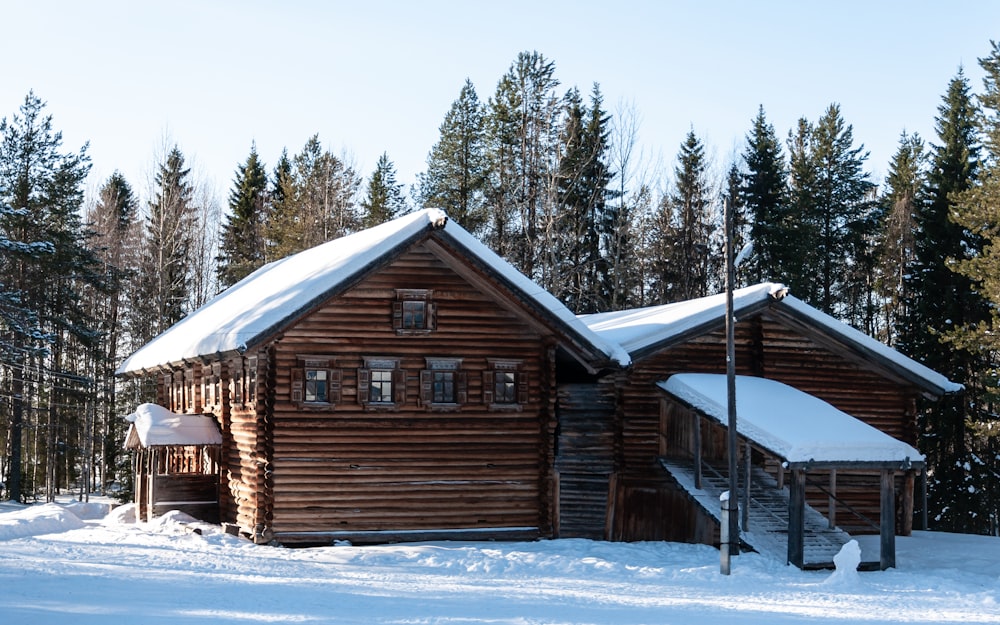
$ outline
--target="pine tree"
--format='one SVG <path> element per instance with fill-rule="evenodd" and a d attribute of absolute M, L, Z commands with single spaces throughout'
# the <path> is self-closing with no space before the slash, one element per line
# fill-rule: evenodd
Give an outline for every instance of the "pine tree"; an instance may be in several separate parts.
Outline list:
<path fill-rule="evenodd" d="M 487 141 L 485 149 L 487 178 L 487 197 L 490 219 L 487 241 L 521 271 L 530 277 L 537 278 L 537 257 L 540 252 L 543 221 L 551 221 L 550 211 L 554 210 L 554 194 L 551 183 L 558 152 L 558 116 L 561 106 L 554 89 L 560 84 L 554 76 L 554 64 L 537 52 L 522 52 L 498 84 L 495 95 L 489 102 L 485 125 Z"/>
<path fill-rule="evenodd" d="M 245 164 L 237 168 L 229 198 L 229 212 L 222 227 L 217 273 L 220 289 L 225 289 L 244 278 L 265 263 L 264 225 L 267 213 L 267 177 L 264 165 L 259 159 L 256 146 L 252 145 Z"/>
<path fill-rule="evenodd" d="M 773 261 L 781 274 L 773 277 L 779 279 L 799 298 L 816 305 L 821 299 L 820 281 L 815 278 L 814 269 L 820 263 L 818 250 L 815 244 L 820 235 L 818 226 L 813 217 L 817 209 L 817 195 L 815 189 L 818 177 L 813 148 L 814 127 L 806 118 L 800 118 L 788 137 L 789 165 L 785 216 L 775 238 L 776 245 L 772 249 L 781 258 Z"/>
<path fill-rule="evenodd" d="M 61 405 L 72 405 L 79 398 L 68 396 L 62 377 L 83 378 L 71 368 L 70 354 L 79 346 L 90 348 L 97 337 L 96 324 L 81 306 L 83 290 L 99 286 L 94 257 L 87 246 L 81 220 L 83 184 L 90 167 L 85 145 L 76 153 L 62 153 L 62 135 L 53 129 L 51 116 L 42 114 L 45 104 L 33 93 L 28 93 L 18 115 L 0 121 L 0 189 L 4 191 L 0 204 L 10 207 L 0 212 L 0 230 L 6 254 L 0 260 L 0 282 L 16 303 L 23 314 L 17 324 L 10 323 L 11 315 L 5 315 L 3 344 L 8 348 L 4 363 L 7 368 L 8 394 L 13 396 L 9 436 L 10 457 L 9 496 L 18 499 L 35 485 L 22 490 L 22 426 L 26 407 L 45 422 L 35 422 L 35 433 L 44 433 L 44 452 L 38 460 L 45 480 L 47 499 L 54 497 L 57 460 L 55 441 L 58 432 L 83 411 L 62 411 Z"/>
<path fill-rule="evenodd" d="M 427 171 L 418 176 L 419 183 L 418 198 L 423 206 L 443 208 L 450 218 L 473 234 L 481 234 L 487 221 L 485 202 L 484 135 L 483 108 L 472 84 L 467 78 L 458 98 L 452 105 L 439 129 L 440 137 L 427 156 Z"/>
<path fill-rule="evenodd" d="M 99 192 L 97 200 L 87 211 L 86 220 L 92 231 L 90 245 L 103 266 L 104 290 L 91 290 L 88 294 L 88 306 L 91 316 L 99 321 L 101 340 L 97 342 L 89 358 L 95 373 L 95 440 L 103 442 L 95 464 L 99 469 L 102 490 L 114 475 L 118 482 L 126 485 L 125 491 L 131 493 L 131 470 L 120 442 L 125 434 L 125 421 L 118 416 L 124 413 L 125 407 L 119 405 L 118 382 L 114 374 L 122 354 L 139 347 L 125 335 L 122 318 L 131 298 L 131 287 L 138 273 L 138 252 L 141 233 L 138 215 L 138 200 L 123 175 L 116 171 L 107 180 Z"/>
<path fill-rule="evenodd" d="M 814 275 L 820 284 L 818 307 L 826 313 L 857 319 L 852 313 L 858 300 L 848 292 L 850 286 L 859 282 L 848 279 L 849 269 L 862 261 L 854 254 L 859 248 L 858 241 L 870 235 L 871 195 L 874 188 L 863 168 L 867 155 L 862 146 L 853 147 L 853 129 L 844 123 L 838 104 L 832 104 L 818 122 L 813 135 L 813 157 L 816 168 L 814 221 L 818 237 L 815 243 L 819 257 Z M 862 242 L 861 249 L 871 249 Z"/>
<path fill-rule="evenodd" d="M 798 251 L 794 245 L 786 197 L 788 174 L 781 146 L 773 127 L 766 119 L 762 105 L 746 139 L 747 145 L 742 157 L 746 170 L 742 174 L 739 199 L 750 223 L 748 237 L 753 243 L 753 253 L 747 262 L 745 273 L 755 283 L 770 280 L 780 281 L 786 279 L 786 270 L 798 256 Z"/>
<path fill-rule="evenodd" d="M 362 201 L 361 205 L 363 213 L 361 224 L 363 228 L 369 228 L 391 220 L 407 211 L 405 198 L 402 189 L 403 185 L 396 182 L 396 173 L 394 165 L 385 152 L 378 159 L 375 170 L 370 178 L 366 197 Z"/>
<path fill-rule="evenodd" d="M 884 218 L 881 238 L 877 250 L 879 266 L 876 290 L 881 301 L 882 311 L 881 331 L 876 335 L 888 344 L 893 345 L 897 342 L 897 331 L 907 316 L 906 305 L 910 298 L 907 293 L 908 283 L 905 278 L 914 261 L 915 250 L 916 216 L 926 173 L 926 158 L 923 140 L 916 134 L 910 135 L 903 131 L 896 152 L 891 161 L 885 184 L 886 190 L 881 199 Z"/>
<path fill-rule="evenodd" d="M 959 396 L 947 396 L 932 408 L 922 410 L 918 416 L 918 426 L 921 432 L 920 449 L 926 457 L 929 468 L 929 515 L 936 528 L 963 531 L 974 527 L 973 516 L 979 507 L 972 478 L 967 422 L 976 414 L 982 394 L 976 372 L 981 364 L 975 351 L 943 343 L 941 339 L 955 328 L 974 326 L 987 318 L 985 303 L 969 278 L 952 270 L 952 263 L 967 260 L 978 253 L 983 243 L 966 228 L 952 220 L 953 198 L 973 187 L 979 175 L 980 163 L 975 124 L 976 111 L 965 74 L 961 70 L 950 83 L 936 119 L 936 131 L 940 144 L 932 147 L 924 201 L 919 204 L 916 219 L 918 234 L 915 243 L 915 259 L 910 268 L 908 316 L 901 335 L 900 346 L 906 353 L 952 380 L 966 385 L 966 392 Z"/>
<path fill-rule="evenodd" d="M 291 210 L 291 203 L 286 194 L 286 190 L 292 190 L 294 185 L 293 174 L 293 167 L 287 153 L 287 149 L 283 149 L 278 161 L 271 176 L 269 193 L 270 205 L 263 224 L 263 238 L 265 246 L 265 262 L 269 263 L 282 258 L 281 250 L 289 246 L 283 239 L 284 234 L 282 227 Z"/>

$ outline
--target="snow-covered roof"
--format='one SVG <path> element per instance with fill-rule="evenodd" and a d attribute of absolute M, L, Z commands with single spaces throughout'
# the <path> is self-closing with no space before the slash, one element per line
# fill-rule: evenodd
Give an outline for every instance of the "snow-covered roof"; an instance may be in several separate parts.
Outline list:
<path fill-rule="evenodd" d="M 924 458 L 915 448 L 892 437 L 816 397 L 774 380 L 747 376 L 736 376 L 737 432 L 793 465 L 850 465 L 861 464 L 906 466 L 923 463 Z M 700 413 L 725 425 L 728 421 L 726 376 L 722 374 L 704 374 L 685 373 L 672 375 L 667 381 L 658 382 L 658 386 Z"/>
<path fill-rule="evenodd" d="M 150 403 L 145 403 L 138 406 L 134 412 L 126 417 L 131 423 L 124 446 L 130 449 L 141 447 L 199 445 L 219 445 L 222 441 L 220 432 L 215 421 L 210 417 L 198 414 L 180 414 L 174 413 L 159 405 Z"/>
<path fill-rule="evenodd" d="M 707 325 L 713 325 L 725 317 L 725 292 L 721 294 L 658 306 L 580 316 L 584 323 L 592 330 L 601 336 L 620 345 L 634 357 L 646 349 L 696 330 Z M 784 296 L 786 289 L 782 284 L 763 283 L 734 291 L 734 310 L 738 312 L 755 305 L 761 305 Z"/>
<path fill-rule="evenodd" d="M 633 359 L 641 358 L 651 352 L 697 334 L 710 331 L 725 321 L 725 293 L 715 295 L 671 304 L 630 310 L 581 316 L 584 323 L 600 336 L 623 347 Z M 734 291 L 734 315 L 738 318 L 767 306 L 780 310 L 818 328 L 844 345 L 889 368 L 936 395 L 961 391 L 964 386 L 950 381 L 946 377 L 848 325 L 818 310 L 789 294 L 785 286 L 775 283 L 763 283 Z"/>
<path fill-rule="evenodd" d="M 554 297 L 522 274 L 437 209 L 427 209 L 408 214 L 381 225 L 340 238 L 266 265 L 217 296 L 132 354 L 116 369 L 118 374 L 133 373 L 216 354 L 240 352 L 270 337 L 303 312 L 307 311 L 359 277 L 404 245 L 429 231 L 442 233 L 552 316 L 579 340 L 623 365 L 628 365 L 628 355 L 616 345 L 594 334 Z"/>

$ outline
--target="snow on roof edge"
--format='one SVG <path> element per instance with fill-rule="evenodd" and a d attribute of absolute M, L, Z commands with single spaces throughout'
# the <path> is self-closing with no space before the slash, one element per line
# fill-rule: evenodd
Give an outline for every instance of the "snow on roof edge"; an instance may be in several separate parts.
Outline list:
<path fill-rule="evenodd" d="M 953 382 L 943 375 L 853 327 L 807 304 L 794 296 L 789 295 L 781 300 L 782 305 L 841 336 L 846 339 L 874 353 L 879 357 L 911 373 L 931 386 L 940 390 L 942 395 L 960 392 L 965 388 L 963 384 Z"/>
<path fill-rule="evenodd" d="M 448 221 L 447 215 L 439 209 L 423 209 L 372 228 L 338 238 L 263 266 L 236 284 L 222 292 L 154 338 L 123 360 L 116 370 L 116 375 L 143 372 L 209 355 L 239 352 L 268 332 L 273 333 L 288 318 L 365 269 L 368 265 L 409 239 L 431 228 L 442 228 Z"/>

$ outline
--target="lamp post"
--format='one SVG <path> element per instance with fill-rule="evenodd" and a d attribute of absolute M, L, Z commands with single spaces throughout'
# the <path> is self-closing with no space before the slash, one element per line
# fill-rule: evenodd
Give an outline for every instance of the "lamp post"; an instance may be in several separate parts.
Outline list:
<path fill-rule="evenodd" d="M 734 222 L 731 203 L 728 198 L 724 202 L 724 236 L 726 275 L 726 309 L 725 316 L 728 436 L 728 454 L 729 492 L 728 503 L 724 501 L 723 523 L 727 523 L 727 544 L 719 545 L 723 551 L 722 574 L 728 575 L 730 571 L 730 556 L 739 554 L 739 537 L 737 449 L 737 428 L 735 366 L 735 323 L 733 307 L 733 294 L 735 278 L 735 269 L 733 231 Z"/>

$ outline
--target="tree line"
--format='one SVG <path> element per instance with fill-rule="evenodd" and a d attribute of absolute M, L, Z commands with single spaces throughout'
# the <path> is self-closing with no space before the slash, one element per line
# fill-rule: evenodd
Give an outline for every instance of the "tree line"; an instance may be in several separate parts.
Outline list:
<path fill-rule="evenodd" d="M 784 282 L 797 297 L 908 354 L 967 387 L 965 393 L 917 409 L 920 450 L 928 457 L 929 511 L 933 528 L 996 533 L 1000 530 L 1000 443 L 994 411 L 1000 349 L 994 330 L 1000 285 L 997 239 L 1000 173 L 1000 49 L 994 42 L 980 63 L 987 76 L 978 94 L 960 69 L 940 98 L 932 140 L 903 132 L 884 181 L 874 181 L 867 168 L 868 153 L 835 103 L 779 134 L 761 106 L 751 118 L 741 151 L 724 164 L 713 161 L 696 131 L 690 128 L 669 171 L 648 162 L 638 147 L 639 113 L 626 105 L 609 113 L 600 87 L 561 89 L 554 62 L 537 52 L 521 52 L 484 102 L 467 80 L 445 116 L 417 183 L 406 193 L 386 152 L 367 178 L 312 136 L 295 155 L 285 150 L 270 169 L 254 147 L 236 167 L 225 212 L 205 190 L 176 145 L 164 150 L 144 201 L 120 173 L 111 174 L 94 198 L 84 198 L 83 185 L 90 169 L 87 147 L 67 152 L 39 97 L 30 92 L 18 112 L 0 123 L 0 405 L 2 415 L 0 474 L 8 498 L 46 497 L 71 486 L 85 493 L 128 481 L 131 472 L 121 449 L 125 414 L 153 390 L 112 376 L 118 361 L 215 295 L 267 263 L 424 206 L 438 207 L 579 314 L 676 302 L 717 292 L 723 287 L 722 203 L 728 202 L 735 212 L 737 249 L 750 242 L 753 251 L 738 272 L 742 285 L 768 280 Z"/>

